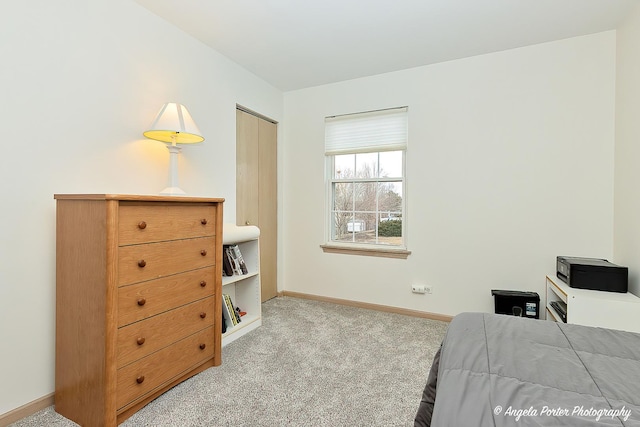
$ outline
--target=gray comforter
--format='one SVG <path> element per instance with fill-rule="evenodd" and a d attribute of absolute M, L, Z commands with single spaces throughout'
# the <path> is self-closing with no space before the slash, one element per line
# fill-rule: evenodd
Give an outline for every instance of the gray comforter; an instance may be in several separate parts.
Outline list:
<path fill-rule="evenodd" d="M 467 426 L 640 426 L 640 334 L 501 315 L 478 313 L 463 313 L 453 319 L 434 363 L 415 422 L 416 426 Z"/>

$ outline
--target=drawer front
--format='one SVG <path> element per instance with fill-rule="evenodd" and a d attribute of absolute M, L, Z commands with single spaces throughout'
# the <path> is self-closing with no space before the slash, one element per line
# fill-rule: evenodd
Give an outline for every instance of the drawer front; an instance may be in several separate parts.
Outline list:
<path fill-rule="evenodd" d="M 123 326 L 153 316 L 171 309 L 206 297 L 213 296 L 215 292 L 215 271 L 213 267 L 200 269 L 163 278 L 118 288 L 118 328 Z"/>
<path fill-rule="evenodd" d="M 119 368 L 150 354 L 200 330 L 214 325 L 214 305 L 213 297 L 186 305 L 142 321 L 131 324 L 118 330 L 118 345 L 117 367 Z"/>
<path fill-rule="evenodd" d="M 118 410 L 136 399 L 143 396 L 207 360 L 212 359 L 214 352 L 214 337 L 213 328 L 208 328 L 176 343 L 122 368 L 117 370 L 117 382 L 116 403 Z"/>
<path fill-rule="evenodd" d="M 158 278 L 195 269 L 215 265 L 215 237 L 210 237 L 190 239 L 120 247 L 118 251 L 118 282 L 120 286 Z"/>
<path fill-rule="evenodd" d="M 120 246 L 127 245 L 195 237 L 211 236 L 215 235 L 215 229 L 216 211 L 214 205 L 165 204 L 123 203 L 119 207 L 119 217 L 118 226 Z"/>

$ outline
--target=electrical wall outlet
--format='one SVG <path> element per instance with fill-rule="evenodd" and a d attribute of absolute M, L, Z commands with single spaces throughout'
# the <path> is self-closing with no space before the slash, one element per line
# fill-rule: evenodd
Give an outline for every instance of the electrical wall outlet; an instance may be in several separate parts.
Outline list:
<path fill-rule="evenodd" d="M 412 292 L 415 293 L 423 294 L 427 292 L 425 285 L 418 285 L 414 284 L 413 286 L 412 284 Z"/>

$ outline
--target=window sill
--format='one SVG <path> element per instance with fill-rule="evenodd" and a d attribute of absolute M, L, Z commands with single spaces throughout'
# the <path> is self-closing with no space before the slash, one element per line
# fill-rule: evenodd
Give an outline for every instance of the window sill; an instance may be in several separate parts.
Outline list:
<path fill-rule="evenodd" d="M 384 257 L 388 258 L 405 259 L 411 254 L 411 251 L 404 249 L 396 249 L 380 247 L 371 248 L 365 247 L 348 246 L 338 245 L 324 244 L 320 246 L 325 253 L 334 253 L 354 255 L 367 256 Z"/>

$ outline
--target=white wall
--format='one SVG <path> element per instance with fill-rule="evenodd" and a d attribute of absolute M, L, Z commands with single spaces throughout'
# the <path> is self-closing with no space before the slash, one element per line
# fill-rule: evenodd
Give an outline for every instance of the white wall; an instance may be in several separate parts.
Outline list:
<path fill-rule="evenodd" d="M 614 253 L 616 262 L 629 267 L 629 281 L 630 291 L 640 296 L 640 195 L 639 189 L 640 177 L 639 161 L 640 157 L 640 4 L 617 32 L 616 135 L 615 164 L 615 240 Z"/>
<path fill-rule="evenodd" d="M 186 105 L 207 139 L 202 145 L 184 147 L 180 162 L 180 184 L 190 195 L 226 197 L 225 218 L 235 221 L 235 107 L 238 103 L 278 120 L 283 116 L 283 98 L 282 93 L 130 0 L 28 0 L 8 2 L 0 15 L 0 75 L 2 146 L 0 177 L 2 184 L 2 206 L 0 216 L 0 415 L 54 391 L 55 289 L 55 210 L 54 193 L 117 193 L 156 194 L 167 185 L 168 153 L 163 144 L 142 138 L 142 134 L 164 102 L 175 101 Z"/>
<path fill-rule="evenodd" d="M 286 93 L 285 104 L 283 195 L 284 286 L 285 290 L 453 315 L 463 311 L 494 311 L 490 289 L 536 290 L 544 299 L 544 275 L 554 272 L 556 255 L 611 257 L 613 252 L 613 181 L 616 32 L 607 32 Z M 404 105 L 409 105 L 409 146 L 407 154 L 408 245 L 412 253 L 407 260 L 386 259 L 323 253 L 319 245 L 324 242 L 324 195 L 323 120 L 324 116 Z M 411 283 L 433 284 L 434 295 L 416 295 L 409 292 Z"/>

